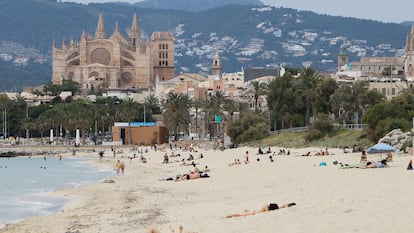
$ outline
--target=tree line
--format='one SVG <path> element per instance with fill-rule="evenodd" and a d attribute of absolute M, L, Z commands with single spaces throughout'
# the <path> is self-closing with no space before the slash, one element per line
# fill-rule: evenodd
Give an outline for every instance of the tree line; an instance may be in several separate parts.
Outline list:
<path fill-rule="evenodd" d="M 194 135 L 198 138 L 222 139 L 226 133 L 235 144 L 265 138 L 271 131 L 295 127 L 308 127 L 309 140 L 321 137 L 332 131 L 334 123 L 345 124 L 367 123 L 366 135 L 374 142 L 392 129 L 399 128 L 406 130 L 411 129 L 414 115 L 414 89 L 410 88 L 406 90 L 399 96 L 389 101 L 381 94 L 374 90 L 368 90 L 367 82 L 359 81 L 352 83 L 337 83 L 334 79 L 322 76 L 312 68 L 288 69 L 284 75 L 265 82 L 253 81 L 247 86 L 254 94 L 252 103 L 232 100 L 222 91 L 211 92 L 206 99 L 196 100 L 184 94 L 170 93 L 162 100 L 151 94 L 146 97 L 144 103 L 135 102 L 131 99 L 99 98 L 95 101 L 67 99 L 62 101 L 58 96 L 52 102 L 30 107 L 24 98 L 19 97 L 14 100 L 9 99 L 6 95 L 0 95 L 0 111 L 8 113 L 1 123 L 3 129 L 6 122 L 8 135 L 24 137 L 42 137 L 47 130 L 54 129 L 65 137 L 73 137 L 76 129 L 81 129 L 83 139 L 89 136 L 109 132 L 114 122 L 150 121 L 160 120 L 168 128 L 173 140 L 177 140 L 184 135 Z M 46 85 L 43 92 L 56 94 L 67 89 L 75 93 L 78 92 L 76 84 L 70 82 L 59 85 Z M 266 100 L 267 108 L 259 104 L 261 98 Z"/>

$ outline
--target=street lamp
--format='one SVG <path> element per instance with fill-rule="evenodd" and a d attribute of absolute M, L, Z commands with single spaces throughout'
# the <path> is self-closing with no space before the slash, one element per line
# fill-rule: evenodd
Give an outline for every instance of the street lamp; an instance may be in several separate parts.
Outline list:
<path fill-rule="evenodd" d="M 5 140 L 7 137 L 7 111 L 5 105 L 3 108 L 3 136 Z"/>

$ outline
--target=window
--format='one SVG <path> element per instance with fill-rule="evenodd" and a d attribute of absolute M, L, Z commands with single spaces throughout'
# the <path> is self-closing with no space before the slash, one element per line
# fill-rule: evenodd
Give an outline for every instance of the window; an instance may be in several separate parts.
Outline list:
<path fill-rule="evenodd" d="M 395 88 L 392 88 L 392 94 L 394 97 L 395 93 Z"/>

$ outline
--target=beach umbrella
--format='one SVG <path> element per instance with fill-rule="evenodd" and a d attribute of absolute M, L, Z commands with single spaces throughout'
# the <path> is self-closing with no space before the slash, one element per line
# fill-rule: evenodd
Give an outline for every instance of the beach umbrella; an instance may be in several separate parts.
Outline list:
<path fill-rule="evenodd" d="M 367 149 L 366 152 L 370 154 L 379 153 L 384 153 L 395 152 L 396 150 L 395 148 L 388 144 L 384 143 L 380 143 L 376 144 Z"/>

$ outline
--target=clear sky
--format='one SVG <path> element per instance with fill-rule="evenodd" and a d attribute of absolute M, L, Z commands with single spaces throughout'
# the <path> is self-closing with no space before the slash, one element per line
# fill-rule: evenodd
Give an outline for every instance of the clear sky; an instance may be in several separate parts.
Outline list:
<path fill-rule="evenodd" d="M 318 13 L 339 16 L 351 17 L 376 20 L 386 22 L 399 23 L 405 21 L 414 21 L 414 0 L 389 0 L 391 1 L 383 0 L 260 0 L 265 4 L 278 7 L 292 8 L 300 10 L 309 10 Z M 141 0 L 63 0 L 68 1 L 81 3 L 100 2 L 128 2 L 133 3 L 143 1 Z M 197 0 L 201 2 L 204 0 Z"/>

